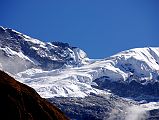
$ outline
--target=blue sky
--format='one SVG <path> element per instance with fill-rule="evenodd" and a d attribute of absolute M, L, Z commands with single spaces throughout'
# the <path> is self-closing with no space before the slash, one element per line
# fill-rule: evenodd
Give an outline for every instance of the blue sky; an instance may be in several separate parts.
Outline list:
<path fill-rule="evenodd" d="M 80 47 L 82 49 L 87 53 L 89 58 L 104 58 L 126 49 L 140 47 L 155 46 L 159 46 L 159 0 L 0 0 L 0 25 L 11 28 L 26 34 L 32 37 L 45 41 L 59 41 L 66 42 L 74 46 Z"/>

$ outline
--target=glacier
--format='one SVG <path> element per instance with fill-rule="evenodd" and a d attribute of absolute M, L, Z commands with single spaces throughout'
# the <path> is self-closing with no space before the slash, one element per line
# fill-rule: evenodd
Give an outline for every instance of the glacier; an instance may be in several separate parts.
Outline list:
<path fill-rule="evenodd" d="M 137 49 L 133 49 L 126 51 L 122 52 L 108 58 L 101 60 L 88 60 L 88 63 L 82 66 L 65 68 L 65 69 L 61 68 L 54 70 L 48 71 L 44 71 L 40 69 L 36 69 L 32 68 L 25 71 L 20 72 L 16 75 L 22 80 L 22 82 L 34 88 L 44 97 L 59 96 L 80 97 L 88 95 L 92 92 L 98 94 L 99 94 L 103 91 L 93 88 L 92 85 L 97 86 L 97 84 L 93 81 L 104 76 L 106 76 L 112 81 L 123 81 L 128 82 L 128 78 L 132 77 L 131 78 L 131 80 L 129 78 L 129 83 L 132 80 L 136 78 L 142 84 L 146 84 L 150 82 L 158 81 L 159 71 L 159 66 L 158 61 L 159 59 L 157 57 L 153 57 L 153 55 L 159 56 L 159 48 L 135 48 Z M 46 91 L 48 91 L 47 95 Z"/>

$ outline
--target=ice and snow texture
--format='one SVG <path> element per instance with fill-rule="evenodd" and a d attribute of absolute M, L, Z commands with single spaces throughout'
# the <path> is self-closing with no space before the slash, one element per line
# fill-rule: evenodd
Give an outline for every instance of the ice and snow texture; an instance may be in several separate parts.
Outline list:
<path fill-rule="evenodd" d="M 99 78 L 103 76 L 107 76 L 109 80 L 116 81 L 120 80 L 125 81 L 131 76 L 138 77 L 138 80 L 142 80 L 144 79 L 149 82 L 157 79 L 159 66 L 158 64 L 159 48 L 136 48 L 138 49 L 134 49 L 122 52 L 116 55 L 110 57 L 103 60 L 89 60 L 89 64 L 79 67 L 74 67 L 62 69 L 58 69 L 49 71 L 45 71 L 33 68 L 19 73 L 17 75 L 21 78 L 23 83 L 27 84 L 32 87 L 36 89 L 38 93 L 42 95 L 44 97 L 59 96 L 63 96 L 68 97 L 66 96 L 79 97 L 83 97 L 87 95 L 91 92 L 98 94 L 101 94 L 102 91 L 100 91 L 90 86 L 92 85 L 96 85 L 96 83 L 92 82 L 97 78 Z"/>

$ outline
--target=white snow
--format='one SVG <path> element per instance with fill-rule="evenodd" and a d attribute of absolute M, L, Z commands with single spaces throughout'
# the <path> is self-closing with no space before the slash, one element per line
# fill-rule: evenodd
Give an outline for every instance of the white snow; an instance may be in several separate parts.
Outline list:
<path fill-rule="evenodd" d="M 154 59 L 152 55 L 149 52 L 150 49 L 153 50 L 156 55 L 158 55 L 159 49 L 159 48 L 135 48 L 137 49 L 133 49 L 126 51 L 120 53 L 105 59 L 101 60 L 89 60 L 92 61 L 82 66 L 74 67 L 73 67 L 62 69 L 58 69 L 50 71 L 44 71 L 40 69 L 33 69 L 25 71 L 22 72 L 17 74 L 21 79 L 24 83 L 32 87 L 43 97 L 63 96 L 66 97 L 70 96 L 73 97 L 82 97 L 86 96 L 92 92 L 95 93 L 99 94 L 101 91 L 91 87 L 92 84 L 96 84 L 93 81 L 98 78 L 105 76 L 109 77 L 110 79 L 114 81 L 121 80 L 125 81 L 130 75 L 134 74 L 139 77 L 139 80 L 143 80 L 144 77 L 147 81 L 152 79 L 152 73 L 154 77 L 154 72 L 157 76 L 157 72 L 159 69 L 159 65 L 155 62 L 157 61 L 155 60 L 159 58 L 159 56 L 158 56 Z M 131 71 L 126 71 L 127 67 L 131 67 L 129 68 L 134 69 L 134 73 L 129 72 Z M 125 66 L 125 69 L 121 68 L 121 66 Z M 82 52 L 82 57 L 86 57 L 84 56 Z M 126 66 L 130 64 L 132 65 L 130 66 Z"/>
<path fill-rule="evenodd" d="M 88 63 L 87 59 L 88 61 L 87 55 L 84 51 L 78 48 L 75 48 L 74 50 L 75 56 L 75 60 L 80 63 L 83 64 L 87 64 Z"/>
<path fill-rule="evenodd" d="M 46 71 L 42 71 L 38 69 L 31 69 L 17 74 L 18 79 L 21 78 L 20 82 L 21 81 L 26 84 L 34 88 L 41 96 L 46 97 L 62 96 L 65 97 L 83 97 L 88 95 L 92 92 L 93 93 L 99 94 L 104 92 L 103 91 L 92 88 L 90 82 L 91 84 L 91 79 L 88 77 L 92 77 L 90 75 L 86 76 L 81 72 L 77 73 L 72 69 L 66 70 L 58 70 Z"/>
<path fill-rule="evenodd" d="M 17 52 L 12 50 L 8 47 L 4 47 L 6 48 L 0 48 L 0 51 L 4 51 L 9 57 L 16 56 L 20 57 L 19 58 L 27 60 L 33 63 L 35 62 L 21 52 Z"/>

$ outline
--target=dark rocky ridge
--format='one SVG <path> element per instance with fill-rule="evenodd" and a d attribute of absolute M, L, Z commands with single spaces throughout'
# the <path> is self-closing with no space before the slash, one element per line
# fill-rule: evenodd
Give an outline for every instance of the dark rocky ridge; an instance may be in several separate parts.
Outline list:
<path fill-rule="evenodd" d="M 114 81 L 112 82 L 108 77 L 104 76 L 100 78 L 99 78 L 93 81 L 96 82 L 98 85 L 98 89 L 106 89 L 111 90 L 111 92 L 121 97 L 130 98 L 134 99 L 132 100 L 142 101 L 140 100 L 145 100 L 149 102 L 154 101 L 152 102 L 157 101 L 158 101 L 159 97 L 159 81 L 156 80 L 156 81 L 145 84 L 143 84 L 137 81 L 138 80 L 133 80 L 131 81 L 127 80 L 128 82 L 118 81 Z M 96 87 L 95 85 L 94 87 Z"/>
<path fill-rule="evenodd" d="M 0 103 L 0 119 L 2 118 L 8 120 L 50 120 L 68 120 L 68 118 L 56 107 L 50 103 L 45 99 L 41 98 L 36 92 L 35 90 L 15 80 L 4 72 L 2 71 L 0 71 L 0 96 L 1 94 Z"/>
<path fill-rule="evenodd" d="M 156 109 L 149 111 L 149 118 L 146 120 L 159 120 L 159 109 Z"/>
<path fill-rule="evenodd" d="M 117 96 L 111 95 L 110 96 L 104 95 L 102 96 L 93 94 L 84 98 L 78 98 L 74 97 L 68 98 L 61 97 L 49 98 L 48 100 L 62 110 L 66 115 L 70 117 L 71 120 L 124 120 L 124 119 L 126 115 L 126 108 L 137 103 L 134 103 L 134 101 L 127 101 Z"/>
<path fill-rule="evenodd" d="M 71 120 L 130 120 L 132 119 L 127 119 L 128 114 L 133 114 L 135 117 L 136 115 L 135 111 L 134 113 L 130 110 L 129 112 L 129 108 L 134 105 L 139 105 L 141 104 L 137 102 L 132 100 L 127 100 L 117 96 L 113 95 L 109 96 L 110 97 L 95 95 L 91 95 L 84 98 L 74 98 L 76 97 L 69 98 L 57 97 L 53 98 L 49 98 L 48 100 L 62 110 L 66 115 L 70 117 Z M 140 120 L 159 120 L 159 109 L 155 109 L 151 110 L 145 111 L 145 114 L 143 116 L 142 113 L 137 117 L 142 116 L 142 119 L 137 119 Z M 141 109 L 140 107 L 137 109 Z"/>

